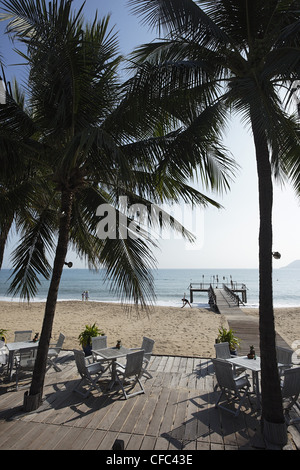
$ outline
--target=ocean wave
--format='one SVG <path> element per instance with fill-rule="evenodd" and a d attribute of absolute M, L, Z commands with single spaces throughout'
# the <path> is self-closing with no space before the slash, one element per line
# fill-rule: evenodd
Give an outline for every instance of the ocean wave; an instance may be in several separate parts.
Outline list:
<path fill-rule="evenodd" d="M 182 301 L 176 301 L 159 299 L 150 304 L 155 306 L 181 308 L 182 306 Z M 295 308 L 300 307 L 300 302 L 292 303 L 281 301 L 283 302 L 274 302 L 273 307 L 276 308 Z M 121 300 L 108 298 L 97 299 L 89 298 L 88 302 L 99 303 L 105 303 L 122 304 Z M 13 298 L 6 296 L 0 296 L 0 302 L 6 302 L 27 303 L 27 300 L 22 299 L 14 297 Z M 210 305 L 206 303 L 195 302 L 191 304 L 191 308 L 210 309 Z M 255 302 L 250 302 L 240 306 L 242 307 L 240 308 L 259 309 L 259 304 Z M 82 299 L 69 297 L 71 298 L 58 298 L 58 302 L 82 302 Z M 30 303 L 45 303 L 47 299 L 44 297 L 37 297 L 30 299 Z M 133 304 L 133 301 L 127 301 L 123 303 Z M 185 308 L 189 308 L 188 304 Z"/>

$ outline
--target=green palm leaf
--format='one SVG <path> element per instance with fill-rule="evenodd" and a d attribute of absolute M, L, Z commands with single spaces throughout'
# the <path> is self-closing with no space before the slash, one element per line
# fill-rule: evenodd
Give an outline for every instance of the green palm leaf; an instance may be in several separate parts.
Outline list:
<path fill-rule="evenodd" d="M 53 218 L 53 211 L 47 208 L 39 215 L 32 219 L 32 229 L 27 229 L 21 240 L 21 242 L 12 254 L 12 259 L 13 271 L 11 276 L 13 279 L 7 292 L 14 295 L 19 294 L 21 298 L 29 300 L 36 295 L 40 280 L 39 276 L 43 276 L 48 280 L 51 273 L 51 266 L 48 261 L 48 257 L 53 251 L 54 246 L 53 231 L 53 226 L 50 222 Z"/>

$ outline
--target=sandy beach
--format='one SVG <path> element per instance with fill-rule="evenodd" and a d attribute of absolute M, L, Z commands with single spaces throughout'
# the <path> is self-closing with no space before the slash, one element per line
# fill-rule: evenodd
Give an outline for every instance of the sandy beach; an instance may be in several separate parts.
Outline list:
<path fill-rule="evenodd" d="M 208 309 L 192 308 L 188 307 L 182 308 L 154 306 L 149 313 L 134 310 L 127 312 L 122 305 L 113 303 L 70 301 L 59 301 L 57 305 L 53 329 L 53 340 L 56 340 L 60 332 L 64 333 L 66 337 L 64 349 L 80 348 L 78 341 L 78 336 L 86 324 L 95 324 L 105 332 L 108 337 L 108 346 L 114 346 L 119 338 L 126 347 L 140 347 L 143 335 L 155 339 L 155 346 L 154 353 L 158 354 L 205 357 L 214 357 L 214 343 L 220 326 L 228 327 L 227 321 L 222 315 L 216 314 Z M 1 320 L 0 327 L 8 330 L 7 341 L 13 341 L 15 330 L 33 329 L 33 333 L 41 332 L 45 303 L 34 302 L 29 304 L 16 302 L 0 302 Z M 278 333 L 291 345 L 293 341 L 300 339 L 300 307 L 275 309 L 275 322 Z M 245 313 L 249 315 L 259 315 L 257 310 L 244 308 Z"/>

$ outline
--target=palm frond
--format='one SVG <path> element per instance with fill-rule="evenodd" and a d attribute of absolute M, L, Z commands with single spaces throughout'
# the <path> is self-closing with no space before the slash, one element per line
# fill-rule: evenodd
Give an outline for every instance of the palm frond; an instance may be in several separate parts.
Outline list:
<path fill-rule="evenodd" d="M 106 281 L 111 280 L 111 288 L 122 301 L 132 301 L 136 306 L 139 302 L 142 307 L 146 308 L 154 302 L 155 298 L 155 294 L 151 269 L 155 268 L 155 263 L 150 246 L 153 246 L 153 241 L 148 240 L 147 243 L 140 238 L 131 238 L 130 236 L 125 239 L 111 239 L 107 238 L 104 242 L 100 257 L 101 262 L 106 271 Z"/>
<path fill-rule="evenodd" d="M 196 33 L 198 37 L 206 38 L 207 42 L 212 37 L 225 39 L 225 33 L 217 26 L 200 6 L 200 2 L 195 2 L 191 0 L 153 0 L 150 2 L 147 0 L 128 0 L 128 4 L 131 9 L 132 13 L 143 18 L 142 23 L 151 28 L 157 28 L 159 33 L 171 34 L 175 37 L 177 30 L 184 34 L 194 38 Z"/>
<path fill-rule="evenodd" d="M 7 28 L 7 32 L 13 37 L 21 39 L 26 43 L 49 33 L 49 22 L 59 24 L 61 28 L 66 28 L 71 15 L 71 7 L 72 1 L 66 0 L 53 0 L 48 3 L 48 8 L 45 0 L 3 0 L 1 3 L 2 12 L 0 15 L 0 20 L 9 21 Z M 73 24 L 80 20 L 83 7 L 83 3 L 78 12 L 74 16 L 72 23 Z"/>
<path fill-rule="evenodd" d="M 20 298 L 29 300 L 36 295 L 40 281 L 39 276 L 41 275 L 47 279 L 49 278 L 51 271 L 51 267 L 48 260 L 48 256 L 53 250 L 54 245 L 53 228 L 53 209 L 46 208 L 42 213 L 37 215 L 35 219 L 32 219 L 32 228 L 28 229 L 21 239 L 19 245 L 12 254 L 12 261 L 13 271 L 10 278 L 13 278 L 7 293 L 15 295 L 19 294 Z"/>

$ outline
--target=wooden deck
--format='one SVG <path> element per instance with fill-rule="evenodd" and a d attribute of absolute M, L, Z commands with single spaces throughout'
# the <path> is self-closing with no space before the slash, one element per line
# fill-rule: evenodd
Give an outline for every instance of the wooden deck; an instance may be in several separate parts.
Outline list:
<path fill-rule="evenodd" d="M 62 372 L 56 372 L 52 369 L 47 373 L 44 391 L 44 402 L 38 410 L 27 414 L 22 411 L 24 389 L 16 391 L 13 383 L 6 383 L 4 379 L 0 384 L 0 450 L 111 450 L 116 439 L 123 440 L 126 451 L 148 450 L 153 452 L 237 449 L 263 449 L 265 445 L 260 434 L 260 415 L 254 408 L 245 407 L 237 418 L 214 407 L 218 392 L 214 391 L 215 379 L 211 360 L 203 358 L 163 356 L 153 356 L 149 369 L 154 378 L 144 380 L 145 394 L 125 400 L 119 389 L 103 393 L 93 392 L 86 400 L 73 391 L 79 379 L 72 351 L 63 351 L 60 357 Z M 300 427 L 289 426 L 289 441 L 286 448 L 293 450 L 300 449 Z M 103 381 L 104 389 L 107 382 Z"/>

